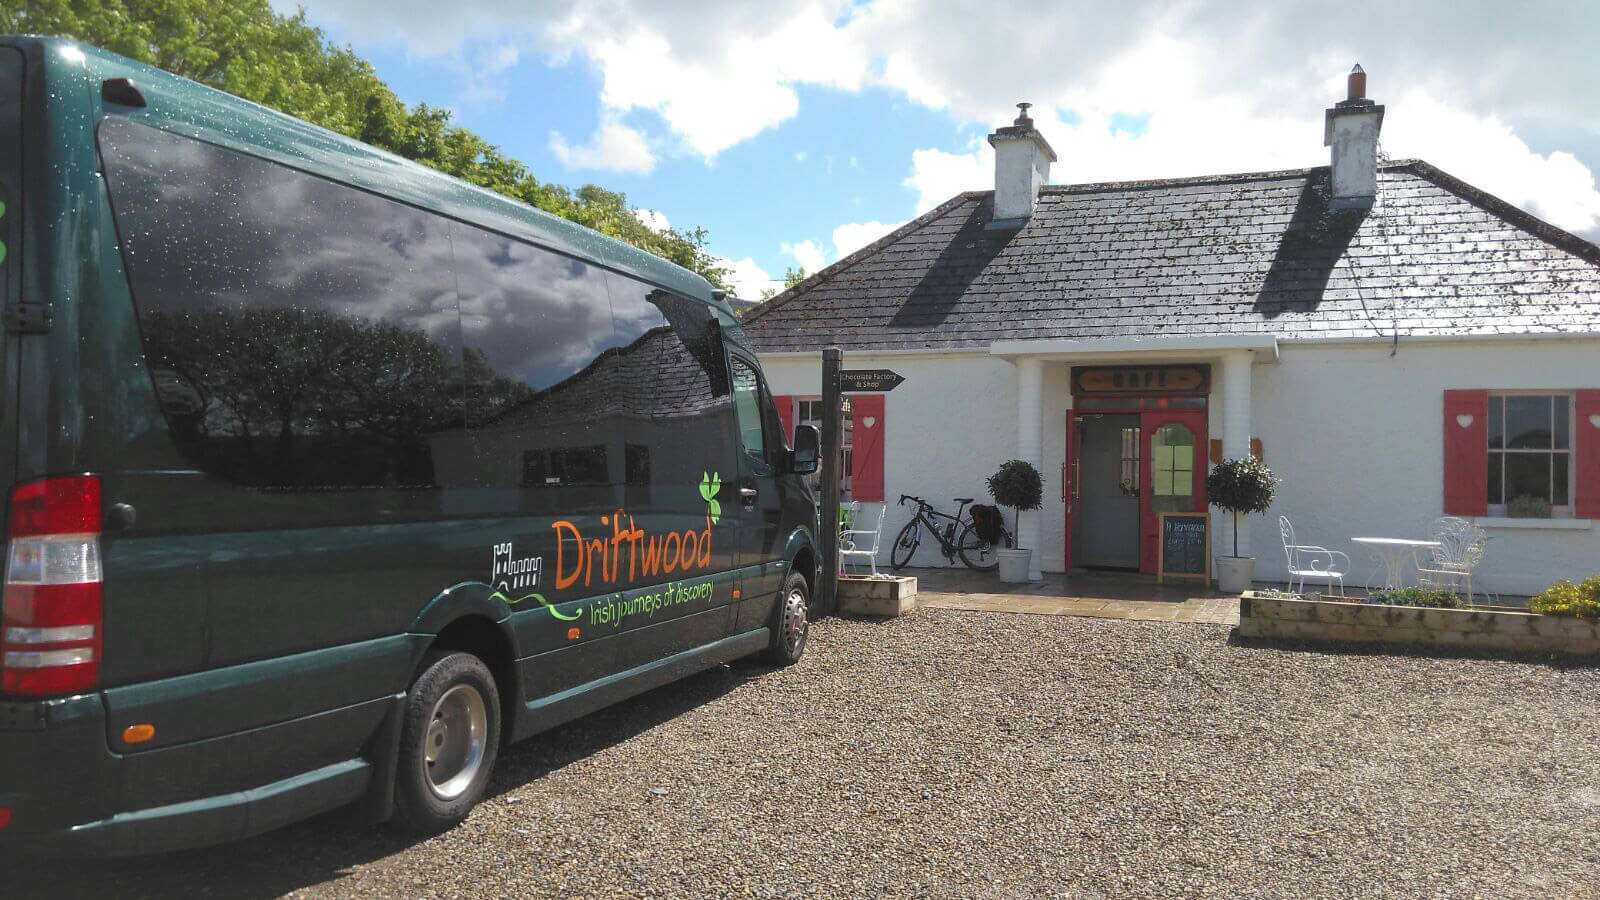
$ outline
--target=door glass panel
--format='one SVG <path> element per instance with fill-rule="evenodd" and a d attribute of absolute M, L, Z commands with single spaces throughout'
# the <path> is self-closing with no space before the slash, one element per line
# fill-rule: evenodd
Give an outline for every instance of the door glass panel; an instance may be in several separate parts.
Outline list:
<path fill-rule="evenodd" d="M 765 447 L 760 408 L 759 382 L 755 371 L 742 360 L 733 358 L 732 365 L 734 405 L 743 448 L 748 455 L 757 460 L 765 461 Z"/>
<path fill-rule="evenodd" d="M 1193 485 L 1196 443 L 1194 433 L 1185 425 L 1170 423 L 1157 428 L 1151 439 L 1153 486 L 1151 506 L 1154 513 L 1192 511 L 1194 507 Z"/>

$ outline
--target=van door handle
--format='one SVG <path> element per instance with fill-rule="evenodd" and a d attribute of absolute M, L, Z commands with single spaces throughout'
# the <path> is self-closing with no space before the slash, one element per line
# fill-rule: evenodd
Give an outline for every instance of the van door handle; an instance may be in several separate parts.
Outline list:
<path fill-rule="evenodd" d="M 756 501 L 758 494 L 757 489 L 750 487 L 741 487 L 739 490 L 741 500 L 746 507 L 753 506 Z"/>

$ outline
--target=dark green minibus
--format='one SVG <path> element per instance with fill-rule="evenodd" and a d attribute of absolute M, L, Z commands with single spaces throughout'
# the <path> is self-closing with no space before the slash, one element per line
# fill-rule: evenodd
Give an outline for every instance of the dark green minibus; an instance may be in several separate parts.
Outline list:
<path fill-rule="evenodd" d="M 790 450 L 757 362 L 726 302 L 700 277 L 595 233 L 340 136 L 149 67 L 62 39 L 3 37 L 0 41 L 0 471 L 5 474 L 7 543 L 0 664 L 0 844 L 86 853 L 138 853 L 238 839 L 338 806 L 365 802 L 376 820 L 431 832 L 459 823 L 483 792 L 499 747 L 696 671 L 749 655 L 792 664 L 805 648 L 808 598 L 819 574 L 814 499 L 802 476 L 816 468 L 817 432 L 800 429 Z"/>

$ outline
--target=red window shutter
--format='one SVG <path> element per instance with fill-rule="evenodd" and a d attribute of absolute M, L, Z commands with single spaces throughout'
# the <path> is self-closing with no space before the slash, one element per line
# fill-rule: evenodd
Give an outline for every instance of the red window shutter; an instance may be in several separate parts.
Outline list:
<path fill-rule="evenodd" d="M 884 446 L 886 398 L 881 394 L 864 394 L 850 396 L 852 411 L 852 499 L 864 501 L 883 501 L 885 485 Z"/>
<path fill-rule="evenodd" d="M 1600 389 L 1577 390 L 1575 397 L 1575 439 L 1573 449 L 1575 458 L 1574 513 L 1579 518 L 1600 518 Z"/>
<path fill-rule="evenodd" d="M 794 443 L 794 406 L 793 397 L 789 395 L 775 395 L 773 399 L 778 412 L 785 441 L 792 448 Z"/>
<path fill-rule="evenodd" d="M 1487 428 L 1488 390 L 1445 390 L 1444 394 L 1443 437 L 1443 510 L 1447 515 L 1480 516 L 1487 514 Z"/>

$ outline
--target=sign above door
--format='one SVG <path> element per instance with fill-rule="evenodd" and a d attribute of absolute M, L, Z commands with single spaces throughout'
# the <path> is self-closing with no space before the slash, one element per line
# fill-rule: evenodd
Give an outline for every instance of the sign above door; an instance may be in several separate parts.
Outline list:
<path fill-rule="evenodd" d="M 1181 365 L 1078 367 L 1072 368 L 1072 391 L 1074 395 L 1099 394 L 1209 393 L 1210 367 L 1204 364 Z"/>

